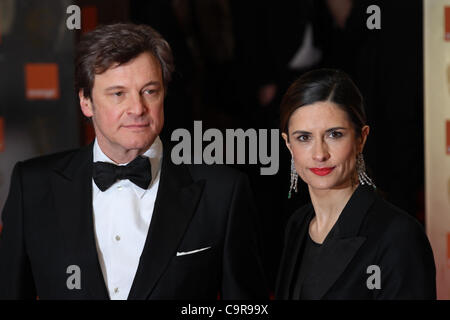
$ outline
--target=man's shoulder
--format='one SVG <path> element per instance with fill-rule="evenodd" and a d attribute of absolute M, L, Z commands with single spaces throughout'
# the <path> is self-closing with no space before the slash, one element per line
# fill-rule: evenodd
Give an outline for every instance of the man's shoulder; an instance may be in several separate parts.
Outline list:
<path fill-rule="evenodd" d="M 70 162 L 74 155 L 75 155 L 85 148 L 76 148 L 34 157 L 20 162 L 20 167 L 22 171 L 27 172 L 42 172 L 62 166 Z"/>

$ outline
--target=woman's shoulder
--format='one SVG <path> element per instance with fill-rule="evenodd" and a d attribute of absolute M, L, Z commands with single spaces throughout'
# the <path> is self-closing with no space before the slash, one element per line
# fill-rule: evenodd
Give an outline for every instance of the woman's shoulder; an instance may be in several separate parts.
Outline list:
<path fill-rule="evenodd" d="M 403 243 L 428 242 L 424 229 L 418 220 L 409 213 L 384 199 L 380 196 L 378 196 L 369 210 L 365 225 L 366 232 L 382 235 L 384 239 L 392 241 L 398 241 L 398 244 Z"/>

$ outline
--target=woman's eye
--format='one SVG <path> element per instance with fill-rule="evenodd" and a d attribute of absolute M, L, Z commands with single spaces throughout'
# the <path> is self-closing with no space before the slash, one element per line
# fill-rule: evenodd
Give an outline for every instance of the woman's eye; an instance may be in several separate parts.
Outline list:
<path fill-rule="evenodd" d="M 144 93 L 148 95 L 150 95 L 154 93 L 155 91 L 156 90 L 147 89 L 149 90 L 145 90 Z"/>
<path fill-rule="evenodd" d="M 297 140 L 302 141 L 306 141 L 310 138 L 309 137 L 308 135 L 301 135 L 297 137 Z"/>
<path fill-rule="evenodd" d="M 340 138 L 343 134 L 341 132 L 337 131 L 333 131 L 330 133 L 330 137 L 333 138 Z"/>

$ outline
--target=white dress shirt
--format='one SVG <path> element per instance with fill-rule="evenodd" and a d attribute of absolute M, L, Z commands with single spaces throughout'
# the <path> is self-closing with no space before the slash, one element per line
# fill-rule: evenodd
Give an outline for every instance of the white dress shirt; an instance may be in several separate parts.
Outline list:
<path fill-rule="evenodd" d="M 106 191 L 102 192 L 92 179 L 93 193 L 93 212 L 97 251 L 105 283 L 111 300 L 122 300 L 127 299 L 137 270 L 140 258 L 146 239 L 154 208 L 160 177 L 162 154 L 162 143 L 158 136 L 152 145 L 143 155 L 149 158 L 151 163 L 152 180 L 147 190 L 143 189 L 128 180 L 121 180 L 116 182 Z M 103 153 L 96 139 L 93 150 L 93 162 L 100 161 L 116 164 Z"/>

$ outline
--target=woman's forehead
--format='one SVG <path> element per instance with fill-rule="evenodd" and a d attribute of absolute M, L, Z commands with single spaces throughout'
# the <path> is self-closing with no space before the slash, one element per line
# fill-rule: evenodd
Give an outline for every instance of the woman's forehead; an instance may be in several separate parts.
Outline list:
<path fill-rule="evenodd" d="M 328 101 L 320 102 L 303 106 L 297 109 L 291 116 L 289 122 L 290 129 L 301 129 L 298 127 L 303 127 L 302 130 L 312 129 L 315 128 L 334 127 L 338 126 L 343 127 L 350 125 L 346 112 L 336 104 Z"/>

